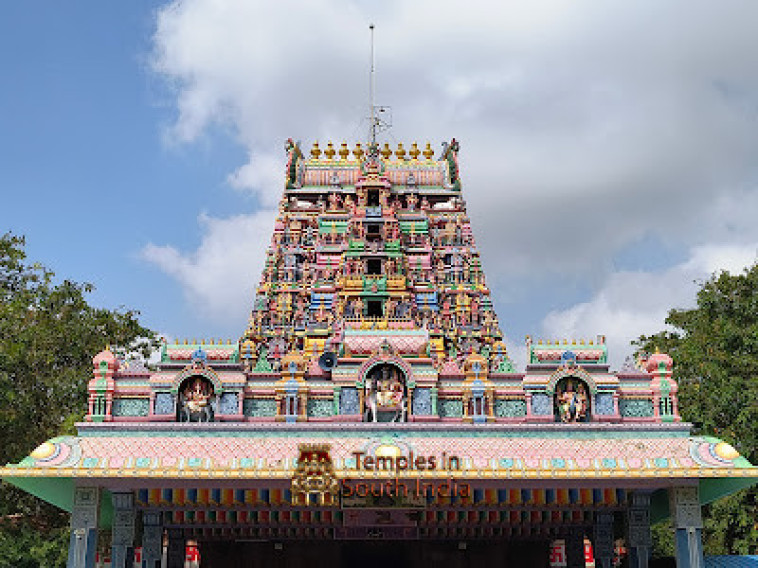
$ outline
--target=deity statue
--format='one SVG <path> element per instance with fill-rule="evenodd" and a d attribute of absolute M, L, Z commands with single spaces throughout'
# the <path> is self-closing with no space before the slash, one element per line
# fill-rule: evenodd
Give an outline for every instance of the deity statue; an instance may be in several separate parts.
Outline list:
<path fill-rule="evenodd" d="M 200 377 L 197 377 L 180 392 L 180 410 L 179 420 L 183 422 L 208 422 L 213 421 L 213 413 L 210 404 L 213 393 L 213 388 L 208 381 Z"/>
<path fill-rule="evenodd" d="M 562 388 L 558 388 L 556 396 L 556 402 L 561 421 L 566 423 L 573 422 L 580 422 L 586 417 L 587 407 L 587 399 L 586 390 L 584 384 L 578 381 L 567 380 L 565 384 Z"/>
<path fill-rule="evenodd" d="M 395 412 L 390 421 L 395 422 L 405 420 L 405 389 L 398 370 L 390 366 L 383 366 L 380 372 L 376 373 L 373 378 L 368 380 L 366 386 L 366 399 L 367 413 L 370 413 L 373 422 L 378 422 L 378 412 Z"/>

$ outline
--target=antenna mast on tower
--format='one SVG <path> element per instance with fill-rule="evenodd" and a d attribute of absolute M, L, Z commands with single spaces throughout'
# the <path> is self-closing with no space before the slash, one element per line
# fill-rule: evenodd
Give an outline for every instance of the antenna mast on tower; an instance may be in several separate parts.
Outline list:
<path fill-rule="evenodd" d="M 370 122 L 369 139 L 369 148 L 377 148 L 376 136 L 379 131 L 385 130 L 391 127 L 391 108 L 386 106 L 375 106 L 375 75 L 374 52 L 374 24 L 369 24 L 370 34 L 370 65 L 369 88 L 369 118 Z M 379 119 L 379 114 L 386 115 Z"/>

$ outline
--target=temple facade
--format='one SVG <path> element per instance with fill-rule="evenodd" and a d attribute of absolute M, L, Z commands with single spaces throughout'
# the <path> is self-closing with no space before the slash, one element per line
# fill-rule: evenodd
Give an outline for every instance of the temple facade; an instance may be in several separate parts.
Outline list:
<path fill-rule="evenodd" d="M 627 551 L 626 566 L 648 566 L 651 522 L 670 517 L 676 537 L 679 568 L 702 567 L 700 505 L 756 482 L 758 471 L 724 441 L 692 435 L 680 418 L 671 357 L 657 353 L 618 373 L 610 370 L 604 336 L 589 340 L 537 341 L 527 338 L 527 367 L 516 370 L 504 343 L 461 190 L 457 142 L 454 138 L 437 156 L 430 146 L 313 146 L 307 157 L 291 139 L 286 146 L 285 187 L 247 329 L 238 341 L 185 341 L 164 345 L 155 370 L 123 362 L 107 349 L 94 357 L 87 416 L 75 435 L 45 441 L 20 463 L 0 468 L 2 478 L 72 513 L 69 568 L 93 568 L 101 531 L 109 531 L 113 568 L 131 566 L 134 548 L 141 547 L 144 567 L 182 568 L 187 541 L 197 542 L 202 567 L 295 566 L 420 566 L 444 560 L 462 566 L 481 561 L 503 566 L 550 566 L 551 542 L 564 541 L 566 567 L 585 566 L 585 540 L 591 543 L 597 567 L 611 568 L 621 542 Z"/>

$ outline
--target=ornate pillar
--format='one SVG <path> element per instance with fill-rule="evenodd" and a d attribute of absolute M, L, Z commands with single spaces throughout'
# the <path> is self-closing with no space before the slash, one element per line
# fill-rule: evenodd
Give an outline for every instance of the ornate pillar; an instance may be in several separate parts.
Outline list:
<path fill-rule="evenodd" d="M 168 530 L 168 536 L 167 559 L 166 568 L 184 568 L 186 552 L 186 543 L 182 529 L 173 528 Z"/>
<path fill-rule="evenodd" d="M 96 487 L 76 487 L 74 491 L 73 508 L 71 516 L 71 531 L 69 552 L 67 564 L 67 568 L 94 568 L 97 544 L 98 519 L 100 502 L 100 489 Z"/>
<path fill-rule="evenodd" d="M 144 568 L 159 568 L 162 556 L 163 534 L 161 520 L 161 514 L 158 512 L 149 512 L 145 511 L 142 516 L 143 522 L 142 552 L 144 561 Z"/>
<path fill-rule="evenodd" d="M 612 568 L 612 564 L 614 552 L 613 523 L 613 512 L 600 512 L 595 514 L 594 537 L 593 545 L 596 568 Z"/>
<path fill-rule="evenodd" d="M 126 492 L 112 492 L 113 512 L 111 563 L 112 568 L 132 568 L 133 562 L 135 530 L 135 519 L 134 496 L 132 491 Z"/>
<path fill-rule="evenodd" d="M 675 540 L 677 568 L 703 568 L 704 564 L 702 545 L 702 521 L 698 487 L 678 487 L 669 490 L 670 511 L 675 532 Z"/>
<path fill-rule="evenodd" d="M 566 568 L 585 568 L 584 534 L 582 529 L 578 528 L 572 528 L 565 538 L 566 564 Z"/>
<path fill-rule="evenodd" d="M 628 544 L 630 562 L 629 564 L 630 568 L 648 568 L 649 559 L 652 543 L 652 539 L 650 531 L 650 495 L 647 493 L 636 492 L 632 494 L 627 516 Z"/>

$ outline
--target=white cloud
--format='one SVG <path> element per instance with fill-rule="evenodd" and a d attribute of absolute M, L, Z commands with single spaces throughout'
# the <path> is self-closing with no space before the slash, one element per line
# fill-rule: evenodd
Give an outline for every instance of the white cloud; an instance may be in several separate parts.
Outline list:
<path fill-rule="evenodd" d="M 159 10 L 154 40 L 153 68 L 174 88 L 177 116 L 168 136 L 179 143 L 192 143 L 214 125 L 230 127 L 250 156 L 228 178 L 231 186 L 255 194 L 264 207 L 274 207 L 283 187 L 284 156 L 281 144 L 289 137 L 305 139 L 305 151 L 313 140 L 356 141 L 365 138 L 369 22 L 376 22 L 377 103 L 393 105 L 394 125 L 386 140 L 440 143 L 454 136 L 462 142 L 461 160 L 465 194 L 490 283 L 515 294 L 535 280 L 572 279 L 616 283 L 613 260 L 618 251 L 648 235 L 687 250 L 714 244 L 742 246 L 758 239 L 749 204 L 758 205 L 756 154 L 758 147 L 758 62 L 753 22 L 758 21 L 758 4 L 742 0 L 680 2 L 645 0 L 605 6 L 591 0 L 511 2 L 433 0 L 373 2 L 332 0 L 263 2 L 247 0 L 182 0 Z M 618 312 L 614 322 L 627 318 L 625 328 L 644 328 L 651 310 L 620 312 L 626 298 L 601 291 L 590 303 L 605 301 L 604 313 Z M 203 256 L 204 242 L 194 255 L 182 255 L 169 247 L 157 249 L 161 267 L 173 274 Z M 604 323 L 587 311 L 576 310 L 574 316 L 590 318 L 583 325 Z M 191 278 L 178 278 L 194 297 L 199 284 Z M 603 326 L 590 332 L 613 333 Z"/>
<path fill-rule="evenodd" d="M 176 280 L 182 287 L 192 308 L 218 323 L 231 320 L 239 323 L 238 328 L 242 327 L 251 308 L 254 289 L 259 279 L 266 251 L 273 228 L 274 211 L 266 210 L 249 215 L 241 215 L 223 219 L 201 215 L 199 220 L 202 230 L 202 242 L 198 249 L 191 253 L 184 253 L 169 245 L 148 244 L 142 251 L 143 258 L 157 266 Z"/>
<path fill-rule="evenodd" d="M 580 303 L 564 310 L 553 311 L 547 314 L 541 325 L 546 338 L 566 339 L 590 338 L 599 333 L 607 336 L 611 364 L 618 369 L 624 359 L 634 351 L 630 342 L 640 336 L 653 334 L 666 328 L 664 321 L 670 309 L 675 308 L 685 309 L 694 306 L 698 287 L 715 272 L 724 271 L 738 273 L 758 260 L 758 241 L 750 245 L 741 246 L 729 245 L 711 245 L 694 248 L 686 261 L 659 273 L 645 272 L 617 272 L 612 274 L 590 301 Z"/>

